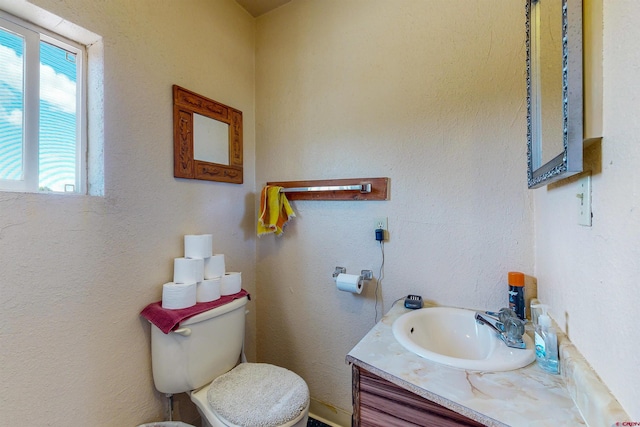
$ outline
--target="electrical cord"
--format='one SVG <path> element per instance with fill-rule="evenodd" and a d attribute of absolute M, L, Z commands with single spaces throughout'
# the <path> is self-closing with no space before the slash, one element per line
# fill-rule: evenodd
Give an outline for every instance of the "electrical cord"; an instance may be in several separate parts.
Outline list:
<path fill-rule="evenodd" d="M 378 323 L 378 308 L 377 310 L 378 302 L 378 291 L 384 277 L 384 264 L 385 260 L 384 249 L 384 241 L 380 240 L 381 256 L 381 265 L 380 265 L 378 278 L 376 282 L 375 295 L 375 313 L 374 324 Z"/>

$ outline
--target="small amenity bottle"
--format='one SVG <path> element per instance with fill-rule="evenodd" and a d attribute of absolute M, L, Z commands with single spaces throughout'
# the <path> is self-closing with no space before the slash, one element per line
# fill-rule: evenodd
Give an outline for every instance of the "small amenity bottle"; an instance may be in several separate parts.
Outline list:
<path fill-rule="evenodd" d="M 547 306 L 540 305 L 542 312 L 538 317 L 538 322 L 535 328 L 535 350 L 537 363 L 542 369 L 550 373 L 555 374 L 559 374 L 558 351 L 558 347 L 557 336 L 551 322 L 551 319 L 546 312 Z"/>
<path fill-rule="evenodd" d="M 524 274 L 520 272 L 508 272 L 509 296 L 509 306 L 516 314 L 519 319 L 525 320 L 525 310 L 524 287 Z"/>

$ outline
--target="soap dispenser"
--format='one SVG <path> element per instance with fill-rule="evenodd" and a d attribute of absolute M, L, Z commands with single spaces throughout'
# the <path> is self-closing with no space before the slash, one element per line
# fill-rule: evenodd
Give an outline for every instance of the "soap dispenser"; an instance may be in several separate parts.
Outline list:
<path fill-rule="evenodd" d="M 550 373 L 559 374 L 558 349 L 557 335 L 551 323 L 551 319 L 547 313 L 548 307 L 541 304 L 539 308 L 543 311 L 538 317 L 538 322 L 535 328 L 535 349 L 537 362 L 541 368 Z"/>

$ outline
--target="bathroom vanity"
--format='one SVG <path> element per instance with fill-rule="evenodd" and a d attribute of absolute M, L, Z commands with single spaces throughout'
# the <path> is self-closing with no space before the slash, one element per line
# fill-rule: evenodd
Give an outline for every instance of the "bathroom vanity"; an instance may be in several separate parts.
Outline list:
<path fill-rule="evenodd" d="M 347 355 L 346 360 L 352 366 L 353 396 L 353 426 L 384 426 L 433 425 L 440 426 L 459 425 L 516 426 L 527 425 L 548 426 L 613 425 L 617 422 L 628 420 L 626 413 L 564 334 L 559 334 L 563 375 L 552 375 L 545 372 L 534 363 L 517 370 L 501 372 L 478 372 L 449 367 L 423 358 L 407 350 L 398 343 L 392 333 L 392 324 L 400 316 L 408 311 L 399 300 L 391 309 Z"/>
<path fill-rule="evenodd" d="M 381 427 L 415 425 L 444 426 L 484 426 L 477 422 L 445 407 L 422 397 L 384 379 L 354 364 L 352 368 L 353 413 L 352 420 L 352 426 L 377 426 Z"/>

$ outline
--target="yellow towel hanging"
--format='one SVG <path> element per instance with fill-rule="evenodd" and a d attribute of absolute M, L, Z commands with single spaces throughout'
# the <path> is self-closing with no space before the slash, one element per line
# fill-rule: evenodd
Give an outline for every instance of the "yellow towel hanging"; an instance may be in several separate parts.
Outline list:
<path fill-rule="evenodd" d="M 278 186 L 271 186 L 267 185 L 261 191 L 260 214 L 257 226 L 257 234 L 259 237 L 266 234 L 274 233 L 278 236 L 282 234 L 284 227 L 292 217 L 295 217 L 295 213 L 291 207 L 284 193 L 281 192 L 282 187 Z"/>

